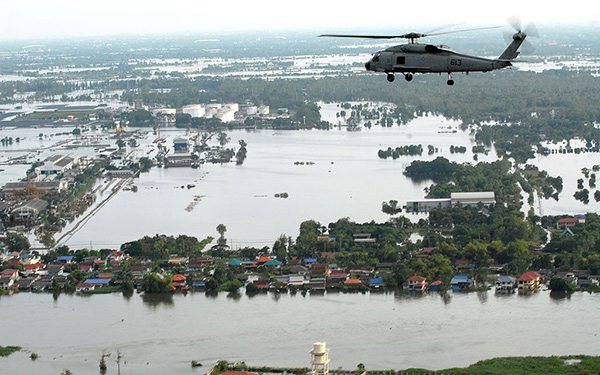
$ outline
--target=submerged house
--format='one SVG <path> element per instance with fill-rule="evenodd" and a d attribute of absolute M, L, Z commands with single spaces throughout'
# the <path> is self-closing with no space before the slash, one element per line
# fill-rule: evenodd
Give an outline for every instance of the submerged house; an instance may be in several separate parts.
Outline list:
<path fill-rule="evenodd" d="M 528 271 L 521 276 L 517 279 L 518 287 L 519 291 L 531 291 L 538 290 L 540 286 L 541 280 L 541 275 L 537 272 L 532 271 Z"/>
<path fill-rule="evenodd" d="M 512 291 L 516 288 L 517 284 L 516 283 L 516 279 L 510 276 L 501 276 L 496 279 L 495 287 L 496 291 Z"/>
<path fill-rule="evenodd" d="M 460 275 L 455 275 L 451 280 L 450 284 L 453 292 L 459 292 L 468 290 L 472 288 L 473 288 L 474 284 L 473 280 L 470 276 L 463 274 L 458 274 Z"/>
<path fill-rule="evenodd" d="M 427 286 L 427 279 L 424 277 L 416 275 L 412 275 L 414 276 L 409 277 L 406 282 L 405 285 L 405 290 L 416 292 L 423 292 L 426 290 Z"/>

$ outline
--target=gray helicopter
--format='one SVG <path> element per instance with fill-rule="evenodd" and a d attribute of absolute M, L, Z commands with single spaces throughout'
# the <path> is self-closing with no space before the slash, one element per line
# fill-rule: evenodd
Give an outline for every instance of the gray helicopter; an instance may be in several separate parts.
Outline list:
<path fill-rule="evenodd" d="M 447 84 L 451 86 L 454 82 L 451 73 L 460 72 L 484 72 L 512 66 L 512 61 L 520 55 L 519 49 L 528 35 L 537 35 L 537 31 L 531 23 L 526 30 L 521 30 L 520 21 L 513 18 L 511 24 L 517 30 L 512 36 L 509 45 L 497 59 L 491 59 L 463 54 L 452 51 L 449 47 L 441 45 L 424 44 L 416 42 L 419 38 L 468 31 L 498 28 L 501 26 L 479 28 L 433 33 L 419 33 L 413 32 L 400 35 L 363 35 L 329 34 L 318 35 L 322 37 L 360 38 L 371 39 L 393 39 L 400 38 L 407 39 L 409 43 L 393 46 L 375 53 L 371 59 L 365 64 L 365 68 L 369 71 L 386 73 L 388 82 L 392 82 L 396 79 L 394 73 L 402 73 L 407 81 L 412 81 L 414 73 L 448 73 Z"/>

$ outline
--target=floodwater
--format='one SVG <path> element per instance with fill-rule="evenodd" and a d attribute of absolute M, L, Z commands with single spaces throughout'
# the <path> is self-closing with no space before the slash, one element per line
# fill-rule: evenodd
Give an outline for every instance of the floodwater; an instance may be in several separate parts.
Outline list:
<path fill-rule="evenodd" d="M 377 155 L 378 149 L 413 144 L 423 144 L 426 153 L 428 143 L 440 148 L 440 152 L 431 156 L 423 155 L 419 159 L 430 160 L 438 156 L 446 156 L 458 161 L 472 161 L 471 141 L 468 134 L 459 131 L 455 133 L 438 133 L 438 129 L 457 128 L 457 123 L 438 117 L 421 117 L 408 125 L 351 132 L 342 127 L 327 131 L 280 131 L 266 130 L 229 132 L 231 146 L 237 146 L 240 139 L 247 141 L 248 157 L 242 166 L 205 164 L 200 169 L 180 168 L 154 168 L 135 181 L 138 192 L 124 191 L 118 194 L 65 243 L 72 247 L 117 247 L 124 242 L 159 233 L 193 235 L 199 237 L 216 236 L 216 226 L 221 223 L 227 227 L 226 236 L 231 247 L 271 245 L 280 234 L 297 236 L 299 225 L 303 220 L 314 219 L 325 225 L 340 218 L 347 217 L 357 222 L 384 221 L 390 218 L 380 210 L 382 202 L 394 199 L 402 203 L 409 199 L 420 199 L 431 182 L 414 183 L 401 173 L 416 157 L 402 157 L 396 160 L 381 160 Z M 469 151 L 463 155 L 450 155 L 448 146 L 452 145 L 466 145 Z M 160 132 L 170 146 L 174 137 L 182 135 L 182 131 Z M 199 196 L 200 201 L 191 212 L 184 209 Z M 290 198 L 276 198 L 273 194 L 287 192 Z M 295 165 L 295 162 L 314 162 L 312 165 Z M 489 154 L 487 160 L 495 160 L 495 155 Z M 187 190 L 187 184 L 194 184 L 193 188 Z"/>
<path fill-rule="evenodd" d="M 139 191 L 121 191 L 111 199 L 75 233 L 66 239 L 66 244 L 73 248 L 92 247 L 118 248 L 121 243 L 156 234 L 186 234 L 198 237 L 217 236 L 216 225 L 223 223 L 227 228 L 226 237 L 232 247 L 271 245 L 280 234 L 296 237 L 300 223 L 312 218 L 324 225 L 343 217 L 359 222 L 386 221 L 390 217 L 381 211 L 381 202 L 394 199 L 403 204 L 408 200 L 423 198 L 430 182 L 414 183 L 401 173 L 414 160 L 430 160 L 440 155 L 457 162 L 474 162 L 471 150 L 473 139 L 468 133 L 460 130 L 458 122 L 435 116 L 423 116 L 406 125 L 387 128 L 377 126 L 359 131 L 347 131 L 345 127 L 336 127 L 331 130 L 276 131 L 272 130 L 231 131 L 229 147 L 237 148 L 239 139 L 247 141 L 248 157 L 242 166 L 204 164 L 200 169 L 182 168 L 154 168 L 133 181 Z M 29 154 L 28 161 L 42 160 L 55 153 L 88 156 L 94 155 L 94 147 L 66 149 L 50 147 L 59 142 L 73 141 L 72 128 L 2 129 L 0 137 L 21 137 L 21 143 L 3 147 L 0 157 L 0 184 L 23 178 L 29 165 L 7 165 L 7 160 Z M 597 153 L 538 156 L 529 162 L 555 176 L 563 176 L 564 188 L 559 201 L 541 199 L 541 205 L 536 199 L 535 210 L 545 215 L 573 214 L 600 211 L 600 202 L 593 201 L 593 189 L 590 203 L 586 206 L 573 198 L 578 178 L 582 178 L 581 168 L 598 164 Z M 421 143 L 426 151 L 422 156 L 406 156 L 396 159 L 381 160 L 377 155 L 378 149 Z M 337 125 L 344 122 L 335 115 L 341 110 L 336 104 L 321 103 L 323 118 Z M 150 129 L 141 129 L 149 135 L 139 141 L 137 157 L 152 151 L 154 136 Z M 185 130 L 165 129 L 161 133 L 169 147 L 174 138 L 185 134 Z M 98 135 L 98 143 L 114 146 L 116 140 L 106 138 L 113 133 L 85 132 L 88 137 Z M 466 154 L 450 154 L 450 145 L 467 146 Z M 479 161 L 496 161 L 496 154 L 492 149 L 488 155 L 479 155 Z M 97 203 L 102 202 L 111 191 L 103 188 L 97 192 Z M 439 148 L 438 154 L 426 155 L 429 144 Z M 274 194 L 288 192 L 289 198 L 275 198 Z M 314 162 L 312 165 L 295 165 L 295 162 Z M 39 133 L 55 136 L 39 139 Z M 413 221 L 424 216 L 408 215 Z M 196 185 L 188 190 L 187 184 Z M 73 222 L 63 232 L 71 228 Z"/>
<path fill-rule="evenodd" d="M 0 374 L 57 374 L 66 367 L 76 374 L 96 374 L 101 352 L 113 353 L 108 363 L 110 373 L 116 373 L 115 355 L 118 349 L 123 354 L 122 371 L 128 374 L 150 373 L 204 374 L 217 360 L 242 361 L 254 365 L 289 366 L 305 367 L 309 364 L 309 351 L 314 341 L 326 341 L 330 348 L 331 368 L 353 369 L 361 362 L 369 369 L 400 369 L 414 367 L 436 369 L 469 365 L 479 360 L 501 356 L 524 356 L 580 354 L 600 355 L 600 326 L 592 323 L 600 314 L 600 294 L 575 293 L 568 299 L 552 299 L 546 291 L 527 296 L 513 295 L 497 296 L 491 292 L 451 294 L 445 298 L 437 294 L 414 297 L 394 293 L 302 295 L 272 294 L 251 297 L 240 295 L 234 298 L 222 293 L 215 297 L 194 293 L 146 299 L 141 294 L 126 298 L 119 294 L 87 296 L 61 295 L 55 301 L 51 294 L 22 293 L 0 298 L 0 321 L 4 322 L 0 345 L 20 345 L 25 351 L 0 359 Z M 191 360 L 199 360 L 205 367 L 193 370 L 190 365 Z M 29 351 L 37 352 L 39 359 L 33 363 L 29 358 Z"/>

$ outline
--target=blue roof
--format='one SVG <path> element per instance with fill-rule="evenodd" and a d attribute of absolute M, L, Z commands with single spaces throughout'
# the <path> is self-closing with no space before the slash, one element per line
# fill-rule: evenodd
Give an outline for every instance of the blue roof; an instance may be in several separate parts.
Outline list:
<path fill-rule="evenodd" d="M 514 283 L 516 279 L 510 276 L 499 276 L 497 279 L 498 282 L 503 283 Z"/>
<path fill-rule="evenodd" d="M 193 287 L 203 287 L 207 284 L 203 281 L 193 281 L 192 284 Z"/>
<path fill-rule="evenodd" d="M 33 254 L 29 253 L 24 253 L 26 254 L 22 254 L 20 257 L 20 259 L 27 259 L 33 257 Z"/>
<path fill-rule="evenodd" d="M 471 278 L 467 275 L 461 274 L 454 276 L 451 281 L 451 284 L 464 283 L 469 283 L 471 282 Z"/>
<path fill-rule="evenodd" d="M 72 261 L 74 257 L 75 256 L 70 256 L 62 255 L 64 256 L 60 256 L 56 259 L 59 261 Z"/>
<path fill-rule="evenodd" d="M 317 263 L 317 259 L 315 258 L 307 258 L 303 261 L 308 264 Z"/>
<path fill-rule="evenodd" d="M 369 281 L 369 286 L 384 286 L 385 284 L 384 279 L 381 277 L 374 277 L 376 278 L 371 278 Z"/>
<path fill-rule="evenodd" d="M 241 260 L 237 259 L 233 259 L 227 263 L 229 264 L 227 265 L 232 266 L 240 266 L 242 264 Z"/>
<path fill-rule="evenodd" d="M 273 259 L 264 263 L 265 266 L 281 266 L 283 262 Z"/>
<path fill-rule="evenodd" d="M 91 278 L 85 280 L 84 283 L 102 285 L 108 285 L 110 281 L 109 279 L 103 279 Z"/>

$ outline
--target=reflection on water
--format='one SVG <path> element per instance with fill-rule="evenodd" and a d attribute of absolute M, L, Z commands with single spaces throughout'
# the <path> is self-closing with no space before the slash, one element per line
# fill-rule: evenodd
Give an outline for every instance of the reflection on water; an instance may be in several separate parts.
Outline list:
<path fill-rule="evenodd" d="M 145 294 L 145 293 L 141 295 L 142 300 L 145 304 L 154 308 L 164 305 L 164 306 L 171 307 L 174 305 L 173 294 L 169 293 Z"/>
<path fill-rule="evenodd" d="M 65 367 L 76 373 L 88 373 L 90 363 L 96 364 L 101 350 L 120 348 L 126 357 L 128 373 L 188 373 L 191 359 L 211 364 L 220 359 L 243 361 L 253 365 L 291 366 L 303 367 L 308 360 L 307 351 L 314 341 L 325 340 L 332 350 L 332 366 L 352 369 L 359 362 L 372 369 L 398 369 L 416 367 L 436 369 L 463 366 L 490 357 L 515 355 L 600 354 L 600 326 L 580 324 L 599 314 L 600 294 L 574 293 L 568 298 L 556 300 L 543 291 L 524 297 L 517 294 L 498 296 L 489 292 L 410 295 L 403 293 L 337 293 L 313 294 L 261 293 L 251 297 L 240 293 L 230 296 L 226 293 L 208 295 L 204 293 L 172 294 L 146 296 L 137 294 L 125 298 L 119 293 L 83 297 L 65 294 L 52 303 L 46 294 L 21 293 L 0 298 L 0 321 L 9 321 L 17 316 L 28 324 L 7 324 L 2 326 L 2 338 L 11 338 L 4 345 L 18 345 L 40 354 L 40 360 L 33 362 L 26 356 L 11 356 L 2 359 L 2 370 L 8 373 L 44 374 L 60 373 Z M 81 335 L 81 329 L 69 330 L 64 327 L 85 327 L 94 334 Z M 537 337 L 536 345 L 532 346 L 522 337 Z M 569 346 L 554 345 L 567 337 Z M 357 341 L 374 345 L 356 345 Z"/>

